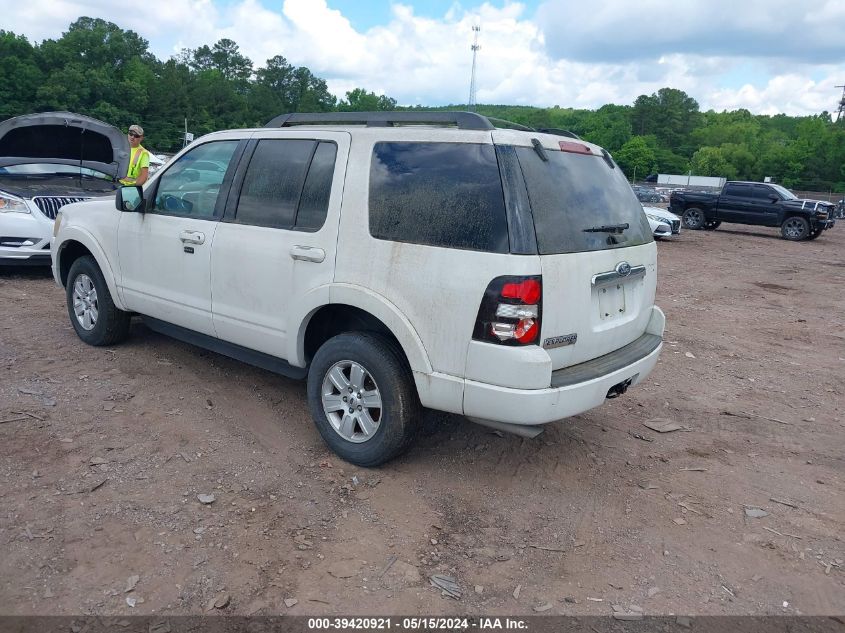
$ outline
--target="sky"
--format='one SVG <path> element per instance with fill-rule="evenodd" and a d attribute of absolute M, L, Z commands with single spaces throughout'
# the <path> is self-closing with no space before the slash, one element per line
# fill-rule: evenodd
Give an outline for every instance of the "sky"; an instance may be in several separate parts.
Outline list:
<path fill-rule="evenodd" d="M 679 88 L 697 100 L 702 110 L 732 110 L 744 108 L 756 114 L 809 115 L 836 111 L 845 81 L 845 0 L 547 0 L 468 2 L 429 0 L 379 2 L 372 0 L 171 0 L 125 4 L 99 0 L 0 0 L 1 28 L 37 42 L 58 38 L 78 16 L 100 17 L 143 36 L 159 59 L 224 38 L 234 40 L 256 69 L 278 54 L 295 66 L 305 66 L 328 83 L 329 90 L 339 98 L 357 87 L 396 99 L 400 105 L 466 104 L 468 100 L 472 65 L 473 26 L 479 26 L 476 80 L 478 103 L 595 109 L 607 103 L 630 105 L 641 94 L 652 94 L 663 87 Z"/>

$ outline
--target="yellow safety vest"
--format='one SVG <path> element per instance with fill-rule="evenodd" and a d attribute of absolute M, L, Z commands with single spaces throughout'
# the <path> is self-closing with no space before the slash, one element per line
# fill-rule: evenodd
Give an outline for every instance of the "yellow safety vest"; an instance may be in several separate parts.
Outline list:
<path fill-rule="evenodd" d="M 142 167 L 149 167 L 149 161 L 148 152 L 144 147 L 139 145 L 137 148 L 132 148 L 130 162 L 127 175 L 125 178 L 120 179 L 120 182 L 125 185 L 134 185 Z M 147 153 L 146 161 L 141 160 Z"/>

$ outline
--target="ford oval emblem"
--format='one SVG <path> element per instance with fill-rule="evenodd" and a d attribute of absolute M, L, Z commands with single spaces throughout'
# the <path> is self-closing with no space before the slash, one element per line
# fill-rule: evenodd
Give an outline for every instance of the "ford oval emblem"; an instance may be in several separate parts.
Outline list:
<path fill-rule="evenodd" d="M 631 265 L 627 262 L 624 261 L 617 264 L 615 268 L 615 272 L 620 276 L 625 277 L 631 274 Z"/>

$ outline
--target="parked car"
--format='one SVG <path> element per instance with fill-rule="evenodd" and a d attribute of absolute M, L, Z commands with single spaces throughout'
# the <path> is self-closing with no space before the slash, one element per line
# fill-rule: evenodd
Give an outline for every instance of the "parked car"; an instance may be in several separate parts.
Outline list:
<path fill-rule="evenodd" d="M 671 226 L 667 223 L 652 216 L 647 216 L 650 227 L 654 238 L 659 239 L 663 237 L 671 237 Z"/>
<path fill-rule="evenodd" d="M 680 234 L 681 220 L 679 217 L 668 211 L 659 207 L 643 206 L 644 211 L 651 227 L 655 238 L 669 237 Z"/>
<path fill-rule="evenodd" d="M 149 174 L 151 175 L 154 173 L 166 163 L 166 158 L 162 155 L 157 155 L 151 152 L 149 154 Z"/>
<path fill-rule="evenodd" d="M 650 188 L 634 185 L 632 188 L 637 198 L 641 202 L 661 202 L 661 194 Z"/>
<path fill-rule="evenodd" d="M 66 204 L 103 196 L 113 196 L 116 188 L 116 178 L 127 170 L 130 150 L 126 136 L 116 128 L 92 118 L 68 112 L 49 112 L 20 116 L 0 122 L 0 264 L 50 264 L 50 240 L 56 214 Z"/>
<path fill-rule="evenodd" d="M 823 231 L 833 227 L 835 223 L 833 217 L 834 205 L 828 202 L 798 198 L 791 192 L 778 184 L 730 181 L 724 185 L 720 193 L 698 193 L 682 191 L 675 191 L 670 198 L 669 211 L 681 216 L 685 227 L 694 230 L 702 229 L 715 230 L 723 221 L 753 225 L 780 227 L 782 238 L 793 241 L 817 239 Z"/>
<path fill-rule="evenodd" d="M 55 280 L 65 288 L 69 318 L 80 339 L 92 345 L 114 345 L 127 337 L 131 315 L 138 314 L 153 329 L 294 378 L 306 378 L 311 413 L 322 438 L 343 459 L 362 466 L 380 465 L 410 446 L 418 430 L 420 406 L 461 414 L 487 426 L 532 437 L 547 423 L 593 408 L 642 381 L 656 365 L 666 318 L 655 304 L 657 250 L 647 220 L 620 169 L 605 150 L 586 142 L 530 130 L 496 129 L 488 119 L 474 113 L 437 112 L 285 114 L 261 129 L 216 132 L 193 142 L 141 187 L 122 187 L 113 201 L 93 201 L 65 206 L 58 217 L 52 254 Z M 213 183 L 209 174 L 192 181 L 185 174 L 206 163 L 226 166 Z"/>

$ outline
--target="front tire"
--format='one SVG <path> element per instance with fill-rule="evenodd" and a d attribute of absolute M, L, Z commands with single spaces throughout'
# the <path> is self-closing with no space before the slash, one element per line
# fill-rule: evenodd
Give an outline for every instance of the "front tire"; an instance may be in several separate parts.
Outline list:
<path fill-rule="evenodd" d="M 792 216 L 785 219 L 781 227 L 782 238 L 791 241 L 799 241 L 807 238 L 810 234 L 810 229 L 809 222 L 804 218 L 797 216 Z"/>
<path fill-rule="evenodd" d="M 127 339 L 131 317 L 130 313 L 116 308 L 103 275 L 94 258 L 90 256 L 79 257 L 71 266 L 66 283 L 66 297 L 68 311 L 71 323 L 80 339 L 91 346 L 109 346 Z"/>
<path fill-rule="evenodd" d="M 813 230 L 808 234 L 808 235 L 806 239 L 809 240 L 813 240 L 819 237 L 822 233 L 824 229 L 818 228 Z"/>
<path fill-rule="evenodd" d="M 693 230 L 701 230 L 705 225 L 705 219 L 704 212 L 698 208 L 693 207 L 685 210 L 682 216 L 682 220 L 684 227 Z"/>
<path fill-rule="evenodd" d="M 335 336 L 322 345 L 314 356 L 309 370 L 307 388 L 311 413 L 320 435 L 333 451 L 345 460 L 358 466 L 371 467 L 379 466 L 407 450 L 417 436 L 420 417 L 420 406 L 411 375 L 401 351 L 392 341 L 380 335 L 367 332 L 350 332 Z"/>

